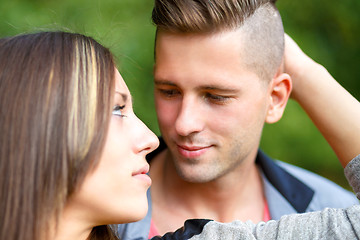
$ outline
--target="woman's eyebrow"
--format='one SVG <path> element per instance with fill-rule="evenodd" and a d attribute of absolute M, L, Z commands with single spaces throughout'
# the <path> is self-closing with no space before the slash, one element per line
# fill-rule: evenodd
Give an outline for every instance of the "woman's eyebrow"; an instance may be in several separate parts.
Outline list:
<path fill-rule="evenodd" d="M 125 103 L 126 102 L 127 102 L 129 95 L 124 93 L 118 92 L 120 91 L 115 91 L 115 93 L 120 95 Z M 133 100 L 131 93 L 130 96 L 131 101 L 132 103 L 132 98 Z"/>

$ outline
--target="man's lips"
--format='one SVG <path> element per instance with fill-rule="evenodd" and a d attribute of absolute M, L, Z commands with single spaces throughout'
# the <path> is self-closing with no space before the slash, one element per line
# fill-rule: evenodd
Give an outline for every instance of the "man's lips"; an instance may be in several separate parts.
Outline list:
<path fill-rule="evenodd" d="M 206 152 L 210 149 L 211 145 L 209 146 L 195 146 L 181 145 L 177 145 L 178 152 L 183 156 L 187 158 L 195 158 L 200 156 Z"/>

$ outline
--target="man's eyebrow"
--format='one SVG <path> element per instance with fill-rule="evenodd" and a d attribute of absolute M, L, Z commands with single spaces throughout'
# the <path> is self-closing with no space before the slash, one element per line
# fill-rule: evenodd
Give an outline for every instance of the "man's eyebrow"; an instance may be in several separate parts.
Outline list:
<path fill-rule="evenodd" d="M 170 81 L 164 80 L 154 80 L 154 84 L 157 85 L 166 85 L 173 86 L 177 86 L 177 85 Z"/>
<path fill-rule="evenodd" d="M 234 93 L 239 91 L 239 90 L 233 87 L 229 86 L 229 87 L 214 85 L 207 85 L 205 86 L 199 86 L 198 89 L 203 90 L 211 90 L 225 92 Z"/>
<path fill-rule="evenodd" d="M 203 90 L 216 91 L 230 93 L 238 93 L 239 91 L 240 90 L 236 88 L 231 86 L 223 86 L 208 84 L 210 85 L 204 85 L 196 87 L 197 90 Z M 170 81 L 166 80 L 154 80 L 155 85 L 165 85 L 175 87 L 179 86 L 178 85 Z"/>

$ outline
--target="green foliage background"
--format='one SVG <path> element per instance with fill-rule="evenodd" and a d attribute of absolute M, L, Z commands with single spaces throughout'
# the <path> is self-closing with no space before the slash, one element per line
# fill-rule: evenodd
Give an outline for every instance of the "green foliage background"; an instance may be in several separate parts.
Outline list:
<path fill-rule="evenodd" d="M 152 77 L 154 33 L 155 29 L 151 22 L 152 0 L 4 0 L 0 0 L 0 37 L 42 30 L 70 30 L 92 36 L 106 46 L 110 48 L 118 59 L 118 66 L 133 95 L 135 112 L 152 130 L 159 134 L 154 110 Z M 282 15 L 285 29 L 298 43 L 303 50 L 317 61 L 324 65 L 335 78 L 358 99 L 360 99 L 360 30 L 360 0 L 278 0 L 277 5 Z M 275 124 L 265 126 L 261 148 L 273 157 L 289 162 L 321 174 L 346 187 L 348 187 L 340 165 L 331 149 L 300 107 L 291 99 L 281 121 Z"/>

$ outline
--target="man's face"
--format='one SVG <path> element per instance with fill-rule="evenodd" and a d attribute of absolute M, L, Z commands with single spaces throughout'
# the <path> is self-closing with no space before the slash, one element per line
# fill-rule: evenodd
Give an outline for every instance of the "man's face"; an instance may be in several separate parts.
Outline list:
<path fill-rule="evenodd" d="M 238 31 L 232 31 L 214 34 L 186 34 L 172 33 L 159 31 L 157 36 L 155 65 L 154 69 L 155 87 L 155 100 L 159 124 L 162 135 L 169 148 L 170 154 L 178 173 L 184 180 L 192 182 L 208 182 L 223 176 L 242 164 L 253 164 L 255 155 L 257 151 L 270 99 L 270 92 L 267 83 L 260 79 L 254 72 L 249 70 L 243 62 L 242 47 Z"/>

